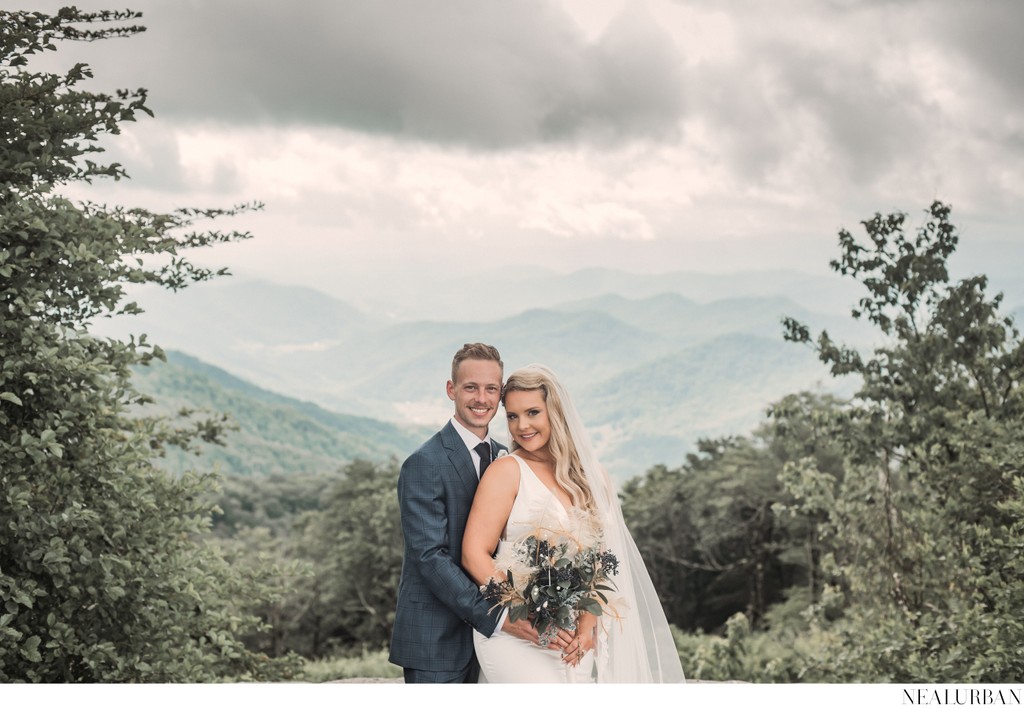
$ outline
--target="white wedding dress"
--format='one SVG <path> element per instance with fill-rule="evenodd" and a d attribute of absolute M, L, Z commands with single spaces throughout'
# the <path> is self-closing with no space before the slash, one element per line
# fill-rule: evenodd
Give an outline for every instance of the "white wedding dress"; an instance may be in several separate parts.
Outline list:
<path fill-rule="evenodd" d="M 602 542 L 618 559 L 618 571 L 613 580 L 616 591 L 609 595 L 612 609 L 599 618 L 595 650 L 586 654 L 582 663 L 575 670 L 561 662 L 560 653 L 499 633 L 489 639 L 475 634 L 475 645 L 481 668 L 482 681 L 496 683 L 520 682 L 683 683 L 685 679 L 671 629 L 643 559 L 625 523 L 614 482 L 600 463 L 577 410 L 568 393 L 551 370 L 535 363 L 518 371 L 535 373 L 548 382 L 561 406 L 570 439 L 574 443 L 581 467 L 594 501 L 595 515 L 600 527 Z M 544 486 L 525 462 L 518 458 L 520 473 L 519 489 L 506 529 L 505 539 L 514 540 L 536 528 L 539 520 L 547 515 L 553 525 L 563 525 L 577 514 L 566 510 L 552 492 Z"/>
<path fill-rule="evenodd" d="M 590 650 L 575 668 L 562 661 L 560 651 L 548 649 L 499 631 L 489 639 L 474 630 L 474 643 L 481 670 L 480 683 L 581 683 L 594 682 L 595 652 Z M 544 519 L 565 528 L 569 522 L 569 513 L 552 491 L 545 486 L 522 458 L 512 455 L 519 465 L 520 473 L 519 488 L 507 523 L 505 536 L 500 545 L 530 534 Z"/>

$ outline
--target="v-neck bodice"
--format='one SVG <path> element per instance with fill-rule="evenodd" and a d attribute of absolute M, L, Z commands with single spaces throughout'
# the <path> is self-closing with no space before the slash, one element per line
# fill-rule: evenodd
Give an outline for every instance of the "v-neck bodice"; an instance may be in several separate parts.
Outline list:
<path fill-rule="evenodd" d="M 520 478 L 518 491 L 506 526 L 505 539 L 516 539 L 533 531 L 539 526 L 555 524 L 564 525 L 569 519 L 572 508 L 566 508 L 554 492 L 544 484 L 524 459 L 513 454 L 520 468 Z"/>

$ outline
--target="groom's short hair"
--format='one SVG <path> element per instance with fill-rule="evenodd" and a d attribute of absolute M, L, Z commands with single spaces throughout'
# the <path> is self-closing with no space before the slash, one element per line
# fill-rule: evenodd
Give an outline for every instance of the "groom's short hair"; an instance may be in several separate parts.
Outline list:
<path fill-rule="evenodd" d="M 467 359 L 471 359 L 488 360 L 497 362 L 503 373 L 503 363 L 497 349 L 493 346 L 482 343 L 468 343 L 463 345 L 454 356 L 452 363 L 452 382 L 457 382 L 457 372 L 460 364 Z"/>

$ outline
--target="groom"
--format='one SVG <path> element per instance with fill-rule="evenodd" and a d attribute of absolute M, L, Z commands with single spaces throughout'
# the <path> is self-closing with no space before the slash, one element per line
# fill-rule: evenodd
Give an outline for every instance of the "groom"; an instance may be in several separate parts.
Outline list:
<path fill-rule="evenodd" d="M 499 406 L 504 368 L 497 350 L 488 344 L 465 344 L 454 356 L 447 394 L 454 403 L 454 417 L 404 462 L 397 485 L 405 547 L 389 661 L 404 668 L 405 683 L 475 683 L 480 672 L 473 648 L 473 628 L 488 637 L 499 631 L 536 642 L 537 634 L 528 621 L 508 622 L 497 629 L 497 614 L 488 614 L 491 604 L 483 598 L 475 582 L 461 569 L 462 537 L 482 469 L 505 448 L 489 438 L 488 427 Z"/>

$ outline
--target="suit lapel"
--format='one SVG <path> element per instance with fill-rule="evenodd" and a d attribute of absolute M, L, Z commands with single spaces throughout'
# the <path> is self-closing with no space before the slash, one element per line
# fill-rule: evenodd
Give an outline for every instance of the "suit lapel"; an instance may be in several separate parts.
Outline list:
<path fill-rule="evenodd" d="M 471 493 L 475 493 L 479 481 L 477 473 L 473 468 L 472 459 L 465 444 L 450 422 L 441 430 L 441 440 L 446 450 L 449 459 L 461 479 Z"/>

